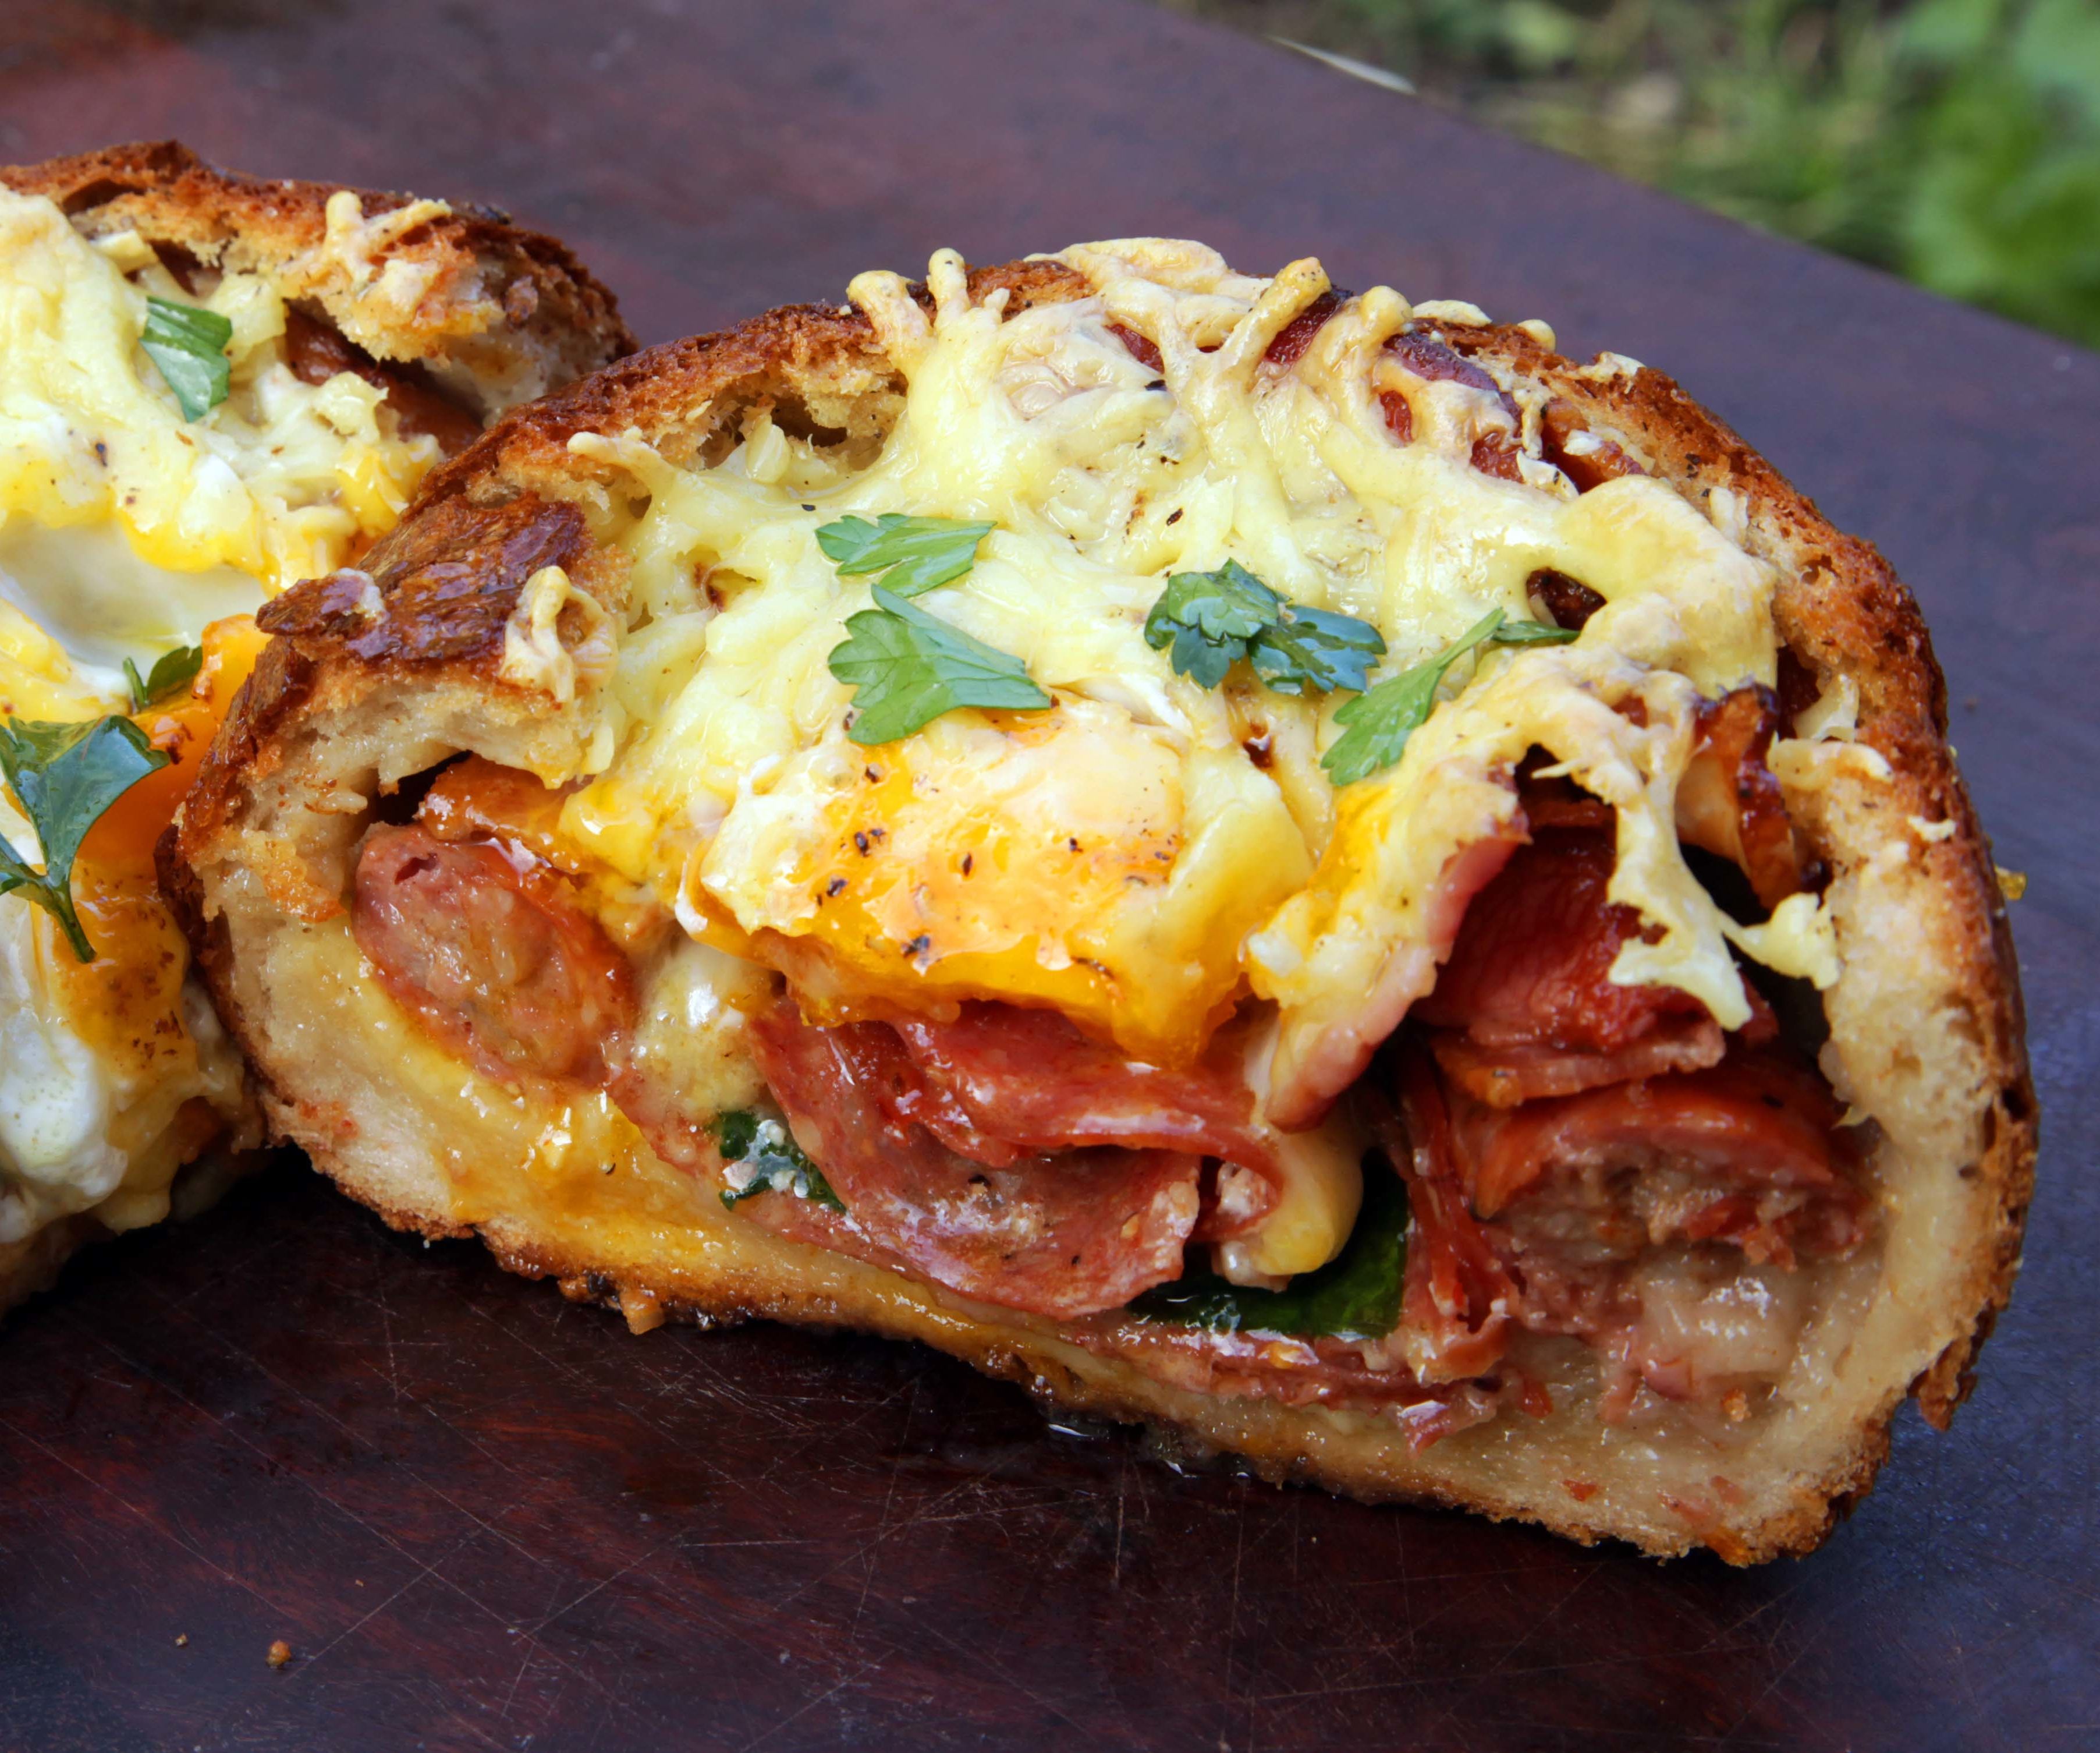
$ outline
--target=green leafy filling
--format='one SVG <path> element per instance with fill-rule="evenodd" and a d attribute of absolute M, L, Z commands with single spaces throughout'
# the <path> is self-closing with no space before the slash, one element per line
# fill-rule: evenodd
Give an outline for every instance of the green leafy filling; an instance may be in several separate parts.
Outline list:
<path fill-rule="evenodd" d="M 1151 647 L 1168 651 L 1173 669 L 1207 687 L 1218 687 L 1235 663 L 1246 660 L 1271 690 L 1292 696 L 1309 691 L 1360 691 L 1367 686 L 1370 668 L 1387 648 L 1376 629 L 1352 617 L 1292 603 L 1233 560 L 1212 572 L 1175 573 L 1146 618 L 1143 634 Z"/>
<path fill-rule="evenodd" d="M 1578 637 L 1577 631 L 1530 621 L 1509 622 L 1502 610 L 1491 611 L 1436 658 L 1393 676 L 1336 709 L 1335 718 L 1345 731 L 1321 759 L 1336 786 L 1354 783 L 1397 762 L 1414 731 L 1427 721 L 1436 703 L 1436 690 L 1455 660 L 1483 643 L 1511 646 L 1570 642 Z"/>
<path fill-rule="evenodd" d="M 1053 704 L 1052 696 L 1032 680 L 1021 660 L 989 647 L 876 584 L 871 589 L 876 607 L 856 613 L 845 622 L 849 638 L 830 653 L 829 669 L 836 678 L 855 687 L 854 716 L 847 734 L 857 745 L 877 746 L 897 740 L 956 707 L 1018 710 L 1047 709 Z"/>
<path fill-rule="evenodd" d="M 152 748 L 142 731 L 127 718 L 112 716 L 85 722 L 52 724 L 0 718 L 0 771 L 35 832 L 44 856 L 44 868 L 36 871 L 5 838 L 0 838 L 0 895 L 15 890 L 54 915 L 81 962 L 92 961 L 96 954 L 77 917 L 70 887 L 73 860 L 87 832 L 114 801 L 140 779 L 170 764 L 170 756 Z"/>
<path fill-rule="evenodd" d="M 186 421 L 196 421 L 227 399 L 230 385 L 230 362 L 224 352 L 234 333 L 231 321 L 218 312 L 150 296 L 141 344 L 178 400 Z"/>
<path fill-rule="evenodd" d="M 726 1162 L 742 1164 L 747 1172 L 739 1186 L 724 1189 L 720 1196 L 725 1207 L 732 1210 L 744 1199 L 767 1192 L 785 1192 L 841 1212 L 847 1209 L 819 1170 L 801 1150 L 781 1121 L 747 1111 L 735 1111 L 720 1115 L 713 1124 L 717 1147 Z"/>
<path fill-rule="evenodd" d="M 895 595 L 910 598 L 967 575 L 973 567 L 978 545 L 995 526 L 989 522 L 965 522 L 936 517 L 884 513 L 872 523 L 858 516 L 849 516 L 818 528 L 815 533 L 818 545 L 843 576 L 883 572 L 882 585 Z"/>
<path fill-rule="evenodd" d="M 1239 1287 L 1207 1270 L 1194 1270 L 1144 1294 L 1129 1305 L 1129 1312 L 1142 1318 L 1223 1333 L 1264 1333 L 1290 1337 L 1333 1336 L 1352 1340 L 1375 1340 L 1392 1333 L 1399 1323 L 1409 1217 L 1405 1190 L 1397 1177 L 1374 1162 L 1366 1171 L 1362 1206 L 1348 1239 L 1338 1257 L 1313 1272 L 1295 1276 L 1281 1292 Z"/>
<path fill-rule="evenodd" d="M 179 647 L 163 654 L 154 664 L 149 673 L 143 678 L 132 659 L 126 657 L 122 665 L 129 687 L 133 713 L 140 713 L 189 687 L 201 669 L 204 654 L 201 647 Z"/>

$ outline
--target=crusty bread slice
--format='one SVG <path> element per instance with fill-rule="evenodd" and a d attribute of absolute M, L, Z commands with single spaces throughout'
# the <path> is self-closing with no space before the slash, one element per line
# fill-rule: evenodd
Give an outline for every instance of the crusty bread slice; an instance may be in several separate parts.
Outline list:
<path fill-rule="evenodd" d="M 437 408 L 446 432 L 471 431 L 510 408 L 634 350 L 612 295 L 556 240 L 518 227 L 492 209 L 421 203 L 410 195 L 361 192 L 333 184 L 260 179 L 218 169 L 175 141 L 126 144 L 35 164 L 0 167 L 0 187 L 55 202 L 82 236 L 100 241 L 132 232 L 181 276 L 201 269 L 256 274 L 323 330 L 332 329 L 370 357 L 354 365 Z M 78 1247 L 110 1233 L 94 1209 L 60 1218 L 0 1247 L 0 1311 L 46 1286 Z M 179 1208 L 223 1182 L 224 1162 L 192 1165 Z"/>
<path fill-rule="evenodd" d="M 1704 1444 L 1617 1434 L 1595 1417 L 1596 1387 L 1577 1365 L 1554 1384 L 1551 1415 L 1489 1423 L 1414 1452 L 1393 1424 L 1349 1412 L 1189 1393 L 1071 1343 L 1052 1321 L 984 1306 L 738 1221 L 696 1181 L 659 1160 L 620 1115 L 498 1088 L 421 1040 L 367 978 L 344 916 L 356 842 L 386 792 L 461 751 L 541 772 L 574 766 L 585 718 L 502 675 L 507 631 L 527 579 L 551 564 L 614 609 L 625 589 L 617 558 L 593 543 L 586 513 L 617 477 L 568 448 L 574 435 L 637 433 L 674 463 L 720 460 L 753 413 L 866 456 L 898 417 L 904 385 L 864 316 L 849 307 L 801 307 L 640 354 L 506 421 L 437 475 L 368 568 L 305 585 L 271 609 L 275 639 L 162 850 L 163 871 L 223 1012 L 252 1056 L 272 1126 L 393 1225 L 436 1236 L 478 1233 L 512 1270 L 558 1277 L 567 1295 L 619 1305 L 638 1331 L 668 1314 L 708 1323 L 757 1316 L 859 1327 L 925 1340 L 1059 1404 L 1171 1427 L 1198 1447 L 1234 1451 L 1271 1478 L 1304 1477 L 1365 1499 L 1418 1499 L 1535 1521 L 1582 1541 L 1614 1535 L 1661 1554 L 1706 1545 L 1736 1563 L 1810 1550 L 1873 1478 L 1906 1394 L 1943 1426 L 1966 1390 L 1974 1352 L 2010 1289 L 2032 1176 L 2036 1124 L 2014 960 L 1991 859 L 1945 741 L 1943 684 L 1914 601 L 1870 545 L 1840 534 L 1741 440 L 1657 373 L 1608 355 L 1585 367 L 1556 355 L 1541 326 L 1495 327 L 1446 306 L 1445 342 L 1511 383 L 1543 385 L 1688 500 L 1736 495 L 1747 545 L 1777 568 L 1780 634 L 1815 676 L 1857 683 L 1860 756 L 1789 794 L 1795 823 L 1827 864 L 1844 974 L 1826 997 L 1833 1080 L 1882 1130 L 1872 1177 L 1885 1243 L 1824 1300 L 1771 1414 L 1720 1464 Z M 1041 259 L 972 273 L 975 298 L 1004 289 L 1012 311 L 1088 294 L 1079 273 Z"/>

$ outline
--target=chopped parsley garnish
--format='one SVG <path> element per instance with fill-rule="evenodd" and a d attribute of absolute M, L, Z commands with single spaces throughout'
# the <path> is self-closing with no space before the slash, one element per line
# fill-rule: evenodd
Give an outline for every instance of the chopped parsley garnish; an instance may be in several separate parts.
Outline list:
<path fill-rule="evenodd" d="M 937 517 L 885 513 L 871 523 L 859 516 L 849 516 L 823 526 L 815 532 L 819 547 L 843 576 L 883 572 L 882 585 L 895 595 L 910 598 L 967 575 L 973 567 L 978 545 L 995 526 L 989 522 L 964 522 Z"/>
<path fill-rule="evenodd" d="M 720 1115 L 713 1124 L 718 1150 L 726 1163 L 740 1165 L 730 1173 L 736 1183 L 720 1194 L 724 1207 L 733 1209 L 743 1200 L 765 1192 L 784 1192 L 842 1212 L 847 1209 L 814 1163 L 804 1153 L 781 1121 L 746 1111 L 735 1111 Z"/>
<path fill-rule="evenodd" d="M 855 613 L 845 622 L 849 638 L 831 652 L 828 667 L 835 678 L 855 687 L 854 714 L 847 735 L 857 744 L 877 747 L 908 735 L 948 711 L 962 707 L 1015 710 L 1042 709 L 1052 705 L 1052 697 L 1031 679 L 1021 661 L 983 643 L 901 598 L 878 583 L 871 587 L 876 607 Z"/>
<path fill-rule="evenodd" d="M 1239 1287 L 1208 1270 L 1194 1270 L 1144 1294 L 1129 1305 L 1129 1311 L 1142 1318 L 1220 1332 L 1264 1333 L 1291 1337 L 1333 1336 L 1357 1340 L 1383 1338 L 1399 1325 L 1409 1218 L 1408 1200 L 1402 1183 L 1382 1162 L 1366 1166 L 1362 1207 L 1343 1251 L 1335 1259 L 1313 1272 L 1296 1276 L 1280 1292 Z"/>
<path fill-rule="evenodd" d="M 163 654 L 154 664 L 149 673 L 143 679 L 134 661 L 126 656 L 122 665 L 129 686 L 132 712 L 141 713 L 188 687 L 201 671 L 204 654 L 201 647 L 179 647 Z"/>
<path fill-rule="evenodd" d="M 1427 721 L 1436 704 L 1436 690 L 1454 660 L 1482 643 L 1509 646 L 1572 642 L 1578 631 L 1531 621 L 1508 622 L 1503 610 L 1491 611 L 1436 658 L 1393 676 L 1338 709 L 1334 717 L 1345 732 L 1322 756 L 1321 762 L 1336 786 L 1352 784 L 1399 761 L 1412 734 Z"/>
<path fill-rule="evenodd" d="M 17 890 L 54 915 L 81 962 L 92 961 L 96 956 L 76 913 L 71 890 L 73 862 L 89 829 L 117 798 L 143 777 L 170 764 L 170 756 L 151 747 L 143 732 L 127 718 L 113 716 L 86 722 L 52 724 L 0 718 L 0 771 L 36 833 L 44 856 L 44 869 L 35 871 L 7 840 L 0 837 L 0 894 Z"/>
<path fill-rule="evenodd" d="M 1376 629 L 1352 617 L 1292 603 L 1233 560 L 1214 572 L 1175 573 L 1145 621 L 1144 635 L 1154 649 L 1167 649 L 1173 669 L 1207 687 L 1219 687 L 1234 663 L 1246 660 L 1273 691 L 1287 695 L 1365 688 L 1371 665 L 1387 648 Z"/>
<path fill-rule="evenodd" d="M 227 399 L 230 385 L 230 363 L 225 351 L 233 335 L 232 323 L 222 314 L 189 305 L 149 296 L 141 344 L 178 400 L 186 421 L 196 421 Z"/>

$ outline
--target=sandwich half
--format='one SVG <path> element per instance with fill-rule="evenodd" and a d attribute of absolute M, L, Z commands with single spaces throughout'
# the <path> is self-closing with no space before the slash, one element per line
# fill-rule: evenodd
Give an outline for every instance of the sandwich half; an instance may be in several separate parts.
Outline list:
<path fill-rule="evenodd" d="M 185 943 L 158 895 L 152 850 L 263 640 L 251 612 L 290 584 L 355 561 L 392 525 L 425 475 L 501 413 L 632 351 L 611 298 L 561 246 L 488 213 L 439 202 L 221 173 L 172 142 L 0 169 L 0 1309 L 41 1286 L 80 1242 L 165 1217 L 182 1170 L 185 1205 L 205 1196 L 259 1128 L 239 1061 L 189 971 Z"/>
<path fill-rule="evenodd" d="M 922 284 L 864 274 L 844 305 L 797 307 L 638 355 L 509 418 L 427 480 L 404 522 L 366 557 L 267 606 L 268 646 L 161 851 L 163 876 L 276 1130 L 397 1226 L 484 1239 L 504 1264 L 654 1323 L 770 1317 L 918 1337 L 1067 1406 L 1172 1428 L 1192 1446 L 1363 1497 L 1429 1499 L 1674 1554 L 1702 1544 L 1739 1563 L 1812 1548 L 1873 1475 L 1905 1395 L 1943 1424 L 2016 1267 L 2036 1128 L 2000 885 L 1944 738 L 1943 686 L 1913 601 L 1871 548 L 1837 532 L 1728 429 L 1631 359 L 1565 360 L 1543 323 L 1494 325 L 1471 305 L 1339 292 L 1313 259 L 1254 279 L 1196 244 L 1136 239 L 979 271 L 941 253 Z"/>

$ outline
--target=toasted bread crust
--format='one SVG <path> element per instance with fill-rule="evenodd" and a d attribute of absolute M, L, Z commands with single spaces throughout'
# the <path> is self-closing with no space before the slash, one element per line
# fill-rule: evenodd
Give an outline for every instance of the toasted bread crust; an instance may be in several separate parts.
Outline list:
<path fill-rule="evenodd" d="M 611 294 L 558 240 L 514 226 L 501 210 L 464 204 L 427 214 L 397 234 L 331 237 L 328 205 L 342 185 L 257 178 L 214 167 L 179 142 L 126 144 L 33 165 L 0 167 L 0 184 L 51 200 L 90 238 L 135 230 L 150 244 L 183 250 L 206 267 L 262 273 L 286 298 L 311 302 L 345 335 L 380 360 L 424 364 L 486 418 L 632 352 L 636 344 Z M 366 225 L 417 204 L 412 195 L 352 190 Z"/>
<path fill-rule="evenodd" d="M 1301 1411 L 1191 1395 L 1059 1340 L 1049 1322 L 820 1283 L 808 1250 L 774 1243 L 778 1266 L 696 1265 L 666 1253 L 616 1257 L 520 1217 L 475 1226 L 510 1269 L 558 1277 L 569 1294 L 711 1322 L 760 1316 L 917 1336 L 1067 1406 L 1164 1425 L 1245 1455 L 1270 1477 L 1306 1477 L 1361 1498 L 1423 1498 L 1542 1523 L 1583 1542 L 1613 1534 L 1665 1554 L 1704 1543 L 1736 1563 L 1811 1549 L 1871 1481 L 1888 1451 L 1887 1424 L 1908 1390 L 1941 1425 L 1965 1392 L 1976 1350 L 2010 1291 L 2032 1177 L 2036 1126 L 2015 967 L 1990 855 L 1945 742 L 1944 687 L 1914 600 L 1872 546 L 1841 534 L 1740 439 L 1659 373 L 1609 358 L 1585 368 L 1550 351 L 1529 329 L 1448 326 L 1444 338 L 1502 378 L 1562 396 L 1652 474 L 1698 502 L 1725 488 L 1744 506 L 1751 548 L 1778 567 L 1777 620 L 1784 641 L 1820 675 L 1849 675 L 1860 690 L 1860 737 L 1891 770 L 1882 782 L 1843 779 L 1796 805 L 1815 849 L 1829 859 L 1849 974 L 1831 1000 L 1846 1076 L 1899 1094 L 1898 1145 L 1959 1164 L 1961 1241 L 1953 1257 L 1907 1268 L 1928 1280 L 1943 1340 L 1882 1383 L 1812 1463 L 1742 1512 L 1657 1518 L 1613 1513 L 1489 1470 L 1446 1478 Z M 431 1235 L 462 1233 L 435 1176 L 366 1137 L 356 1097 L 278 1062 L 255 967 L 275 929 L 269 910 L 312 922 L 341 911 L 348 830 L 301 808 L 341 772 L 412 772 L 418 753 L 467 747 L 523 766 L 553 735 L 544 704 L 500 675 L 502 633 L 527 575 L 485 558 L 554 502 L 601 489 L 611 475 L 567 448 L 575 433 L 638 431 L 675 462 L 718 453 L 752 411 L 873 444 L 893 416 L 902 385 L 857 310 L 796 306 L 726 332 L 654 348 L 510 417 L 430 480 L 404 523 L 367 561 L 382 610 L 350 625 L 344 605 L 371 589 L 360 574 L 306 585 L 272 607 L 278 640 L 237 706 L 161 856 L 221 1009 L 273 1084 L 267 1103 L 275 1124 L 391 1224 Z M 1029 262 L 972 273 L 973 294 L 1006 288 L 1012 308 L 1085 295 L 1086 283 L 1055 263 Z M 1867 921 L 1896 908 L 1919 934 L 1908 947 L 1877 947 Z M 476 585 L 435 605 L 417 581 L 480 568 Z M 615 569 L 585 579 L 609 607 L 624 589 Z M 1877 1016 L 1877 996 L 1894 987 L 1915 1004 Z M 295 846 L 284 859 L 264 850 L 291 824 Z"/>

